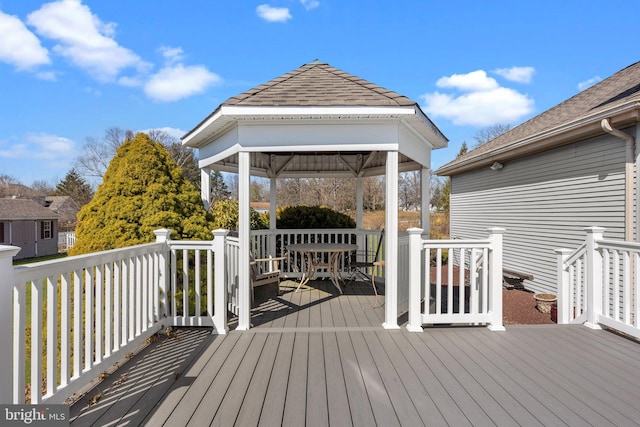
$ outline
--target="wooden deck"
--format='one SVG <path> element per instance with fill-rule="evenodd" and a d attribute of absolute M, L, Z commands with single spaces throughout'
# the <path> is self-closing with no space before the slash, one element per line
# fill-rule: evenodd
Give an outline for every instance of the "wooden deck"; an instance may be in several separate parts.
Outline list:
<path fill-rule="evenodd" d="M 492 332 L 483 327 L 427 328 L 424 333 L 381 329 L 383 309 L 370 308 L 374 300 L 363 283 L 338 296 L 320 284 L 318 289 L 282 295 L 278 300 L 256 308 L 252 322 L 258 327 L 244 332 L 232 331 L 226 336 L 211 335 L 207 329 L 178 329 L 175 335 L 152 344 L 71 408 L 72 425 L 235 426 L 310 426 L 527 425 L 578 425 L 619 426 L 640 424 L 640 345 L 610 332 L 591 330 L 581 326 L 507 326 L 507 332 Z"/>

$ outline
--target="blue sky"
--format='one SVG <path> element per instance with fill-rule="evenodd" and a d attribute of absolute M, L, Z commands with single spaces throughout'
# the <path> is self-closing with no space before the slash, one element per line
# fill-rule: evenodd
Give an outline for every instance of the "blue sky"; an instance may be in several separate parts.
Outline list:
<path fill-rule="evenodd" d="M 65 0 L 52 1 L 0 0 L 0 174 L 11 175 L 28 186 L 38 179 L 55 184 L 66 175 L 87 138 L 102 138 L 106 129 L 113 127 L 137 130 L 164 129 L 180 137 L 228 98 L 316 59 L 414 99 L 450 140 L 449 148 L 433 151 L 432 165 L 434 169 L 453 159 L 464 141 L 473 146 L 477 130 L 496 124 L 519 124 L 640 59 L 636 31 L 639 6 L 637 0 L 583 1 L 412 0 L 378 1 L 312 0 L 180 0 L 129 1 Z"/>

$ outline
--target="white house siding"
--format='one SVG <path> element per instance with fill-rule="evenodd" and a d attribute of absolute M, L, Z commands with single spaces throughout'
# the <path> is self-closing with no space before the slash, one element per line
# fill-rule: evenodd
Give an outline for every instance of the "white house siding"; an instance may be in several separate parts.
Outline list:
<path fill-rule="evenodd" d="M 523 282 L 531 291 L 556 293 L 556 248 L 577 248 L 585 239 L 585 226 L 606 226 L 605 238 L 624 239 L 624 178 L 625 144 L 619 139 L 603 136 L 507 162 L 501 170 L 496 171 L 486 168 L 451 177 L 451 237 L 480 238 L 486 235 L 486 228 L 496 226 L 507 228 L 504 238 L 504 268 L 533 275 L 535 280 Z"/>

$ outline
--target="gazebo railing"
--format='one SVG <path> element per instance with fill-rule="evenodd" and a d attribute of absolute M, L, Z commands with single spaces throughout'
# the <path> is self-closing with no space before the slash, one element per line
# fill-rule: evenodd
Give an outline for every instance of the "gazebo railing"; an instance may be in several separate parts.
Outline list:
<path fill-rule="evenodd" d="M 283 277 L 292 278 L 302 277 L 300 254 L 286 251 L 287 245 L 298 243 L 353 243 L 358 245 L 357 256 L 361 257 L 359 261 L 371 261 L 382 235 L 381 230 L 329 229 L 279 229 L 275 230 L 252 230 L 251 235 L 251 251 L 255 258 L 262 258 L 286 256 L 287 258 L 281 267 Z M 344 258 L 340 260 L 343 272 L 346 270 L 349 259 Z M 328 272 L 318 272 L 316 277 L 328 277 Z M 384 255 L 384 247 L 380 253 L 382 259 Z M 381 270 L 374 273 L 381 276 Z"/>

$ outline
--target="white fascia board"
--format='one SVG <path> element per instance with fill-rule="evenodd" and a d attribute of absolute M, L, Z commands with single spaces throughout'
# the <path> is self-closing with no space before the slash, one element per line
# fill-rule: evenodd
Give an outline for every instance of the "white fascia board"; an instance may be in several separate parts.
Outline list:
<path fill-rule="evenodd" d="M 198 164 L 200 169 L 204 168 L 225 159 L 238 153 L 241 151 L 240 145 L 236 144 L 220 152 L 207 157 L 200 157 Z M 201 156 L 203 155 L 199 153 Z"/>
<path fill-rule="evenodd" d="M 424 137 L 416 132 L 414 128 L 403 123 L 399 127 L 399 151 L 403 154 L 415 161 L 428 168 L 430 167 L 430 154 L 432 146 Z"/>
<path fill-rule="evenodd" d="M 320 153 L 325 152 L 342 151 L 340 152 L 359 151 L 398 151 L 398 145 L 393 143 L 389 144 L 370 144 L 365 146 L 361 145 L 346 145 L 342 144 L 322 145 L 307 145 L 285 146 L 261 146 L 257 147 L 249 146 L 240 146 L 239 151 L 246 152 L 316 152 Z"/>
<path fill-rule="evenodd" d="M 370 150 L 372 146 L 398 144 L 398 122 L 385 120 L 381 122 L 370 121 L 366 123 L 357 121 L 345 123 L 312 121 L 289 123 L 285 125 L 276 122 L 244 124 L 240 123 L 238 127 L 238 143 L 245 147 L 263 148 L 276 146 L 281 147 L 279 151 L 292 149 L 296 147 L 324 147 L 328 150 L 330 146 L 358 146 L 362 149 Z"/>
<path fill-rule="evenodd" d="M 193 145 L 194 140 L 201 138 L 203 132 L 213 125 L 213 123 L 221 119 L 223 114 L 221 109 L 215 113 L 204 122 L 200 124 L 197 128 L 193 129 L 188 135 L 182 138 L 182 144 L 192 147 L 196 147 L 202 142 L 197 142 Z"/>
<path fill-rule="evenodd" d="M 232 116 L 239 119 L 244 116 L 248 116 L 252 117 L 259 116 L 333 116 L 337 115 L 344 116 L 384 116 L 415 115 L 416 112 L 413 106 L 340 106 L 311 106 L 307 107 L 291 106 L 222 106 L 220 112 L 223 115 Z"/>

